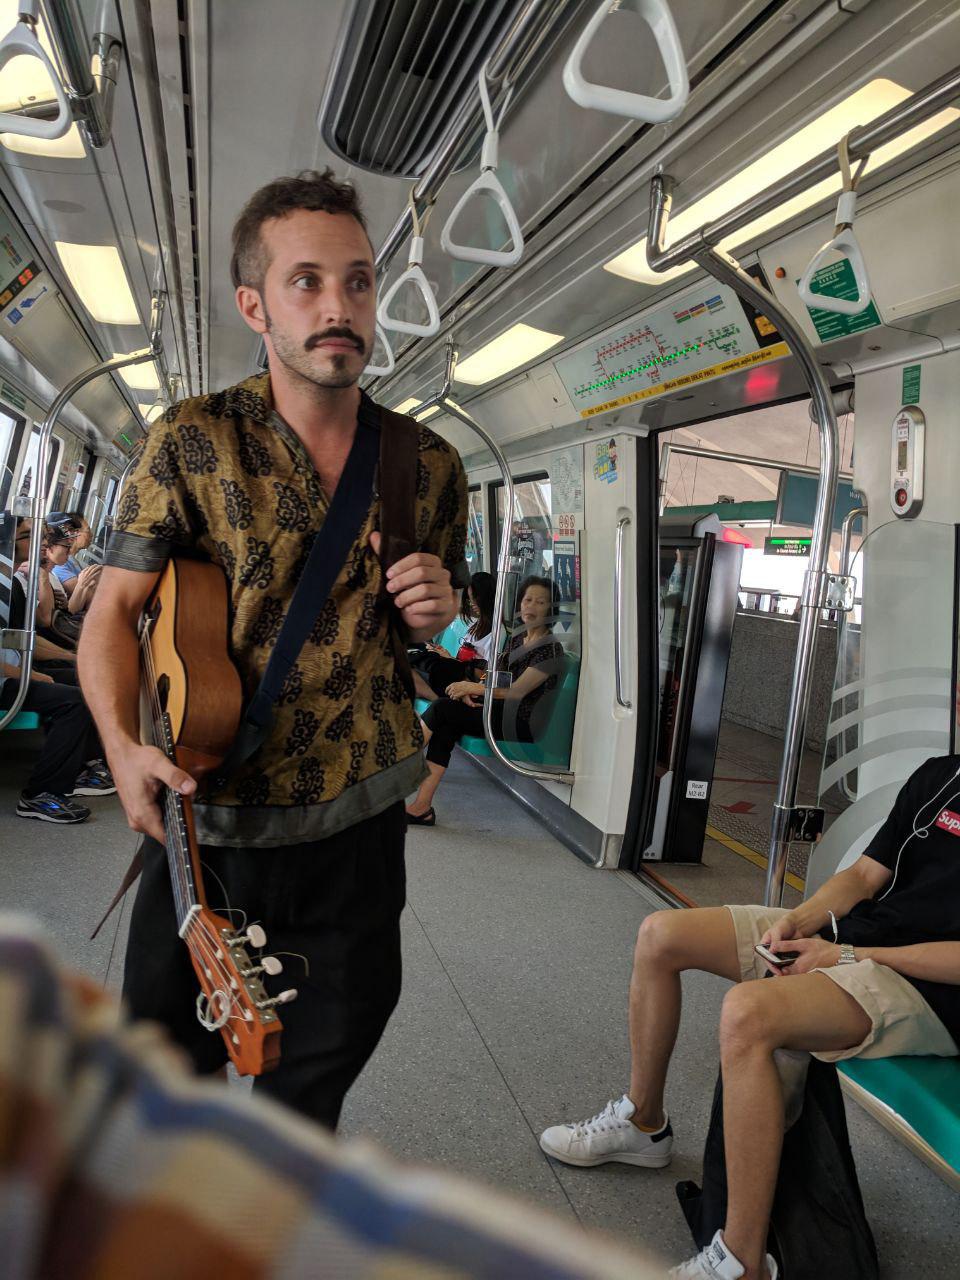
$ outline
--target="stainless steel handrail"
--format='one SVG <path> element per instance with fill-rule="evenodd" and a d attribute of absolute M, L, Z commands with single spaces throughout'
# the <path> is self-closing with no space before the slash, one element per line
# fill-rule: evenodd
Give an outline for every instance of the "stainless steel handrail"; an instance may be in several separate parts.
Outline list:
<path fill-rule="evenodd" d="M 161 350 L 161 333 L 164 298 L 163 294 L 155 294 L 152 300 L 150 345 L 131 354 L 114 357 L 98 364 L 75 377 L 56 397 L 40 427 L 36 469 L 37 481 L 31 501 L 31 533 L 27 563 L 28 568 L 24 627 L 17 645 L 22 655 L 18 688 L 11 706 L 0 715 L 0 732 L 6 727 L 20 711 L 31 679 L 36 633 L 35 628 L 40 566 L 40 547 L 41 525 L 46 495 L 45 481 L 53 429 L 62 411 L 77 391 L 100 375 L 151 359 L 157 360 Z"/>
<path fill-rule="evenodd" d="M 841 577 L 848 577 L 851 564 L 852 527 L 856 520 L 866 518 L 868 514 L 867 506 L 862 506 L 850 510 L 844 518 L 841 529 L 840 572 Z M 846 612 L 842 610 L 837 613 L 836 630 L 836 648 L 838 663 L 841 659 L 843 651 L 843 640 L 846 624 Z M 857 798 L 856 792 L 850 787 L 846 774 L 839 781 L 839 787 L 846 800 L 852 804 Z M 846 750 L 841 739 L 840 748 L 841 753 Z M 840 731 L 845 738 L 846 730 Z"/>
<path fill-rule="evenodd" d="M 113 104 L 120 59 L 121 44 L 118 37 L 101 29 L 94 34 L 91 48 L 87 45 L 82 18 L 77 0 L 44 0 L 46 24 L 66 81 L 66 88 L 74 117 L 91 147 L 102 148 L 108 144 L 111 134 Z"/>
<path fill-rule="evenodd" d="M 448 342 L 446 346 L 446 358 L 444 380 L 440 390 L 417 407 L 415 412 L 418 417 L 431 408 L 438 407 L 462 423 L 477 435 L 491 452 L 500 470 L 504 487 L 505 515 L 501 536 L 493 613 L 495 631 L 499 632 L 502 621 L 506 583 L 509 566 L 515 486 L 508 462 L 495 440 L 473 417 L 449 396 L 458 356 L 455 346 Z M 540 769 L 519 764 L 505 755 L 495 737 L 492 720 L 494 684 L 489 678 L 485 684 L 483 708 L 484 736 L 495 758 L 513 772 L 541 781 L 573 783 L 574 773 L 561 769 Z M 494 639 L 488 671 L 492 673 L 496 663 L 496 639 Z"/>
<path fill-rule="evenodd" d="M 671 194 L 661 177 L 654 179 L 647 247 L 648 264 L 655 270 L 663 272 L 692 260 L 704 265 L 696 255 L 705 249 L 726 240 L 758 218 L 825 179 L 835 175 L 837 168 L 836 148 L 833 147 L 777 184 L 767 188 L 719 218 L 683 238 L 668 249 L 664 246 Z M 960 69 L 955 69 L 867 125 L 854 130 L 849 135 L 849 159 L 852 164 L 933 116 L 960 95 Z"/>
<path fill-rule="evenodd" d="M 839 467 L 838 427 L 832 392 L 811 344 L 801 328 L 774 296 L 744 271 L 734 259 L 696 238 L 695 262 L 771 318 L 799 362 L 816 409 L 820 449 L 820 473 L 811 539 L 810 565 L 805 576 L 791 696 L 787 714 L 783 758 L 772 820 L 765 894 L 766 905 L 781 904 L 789 850 L 791 818 L 797 797 L 800 765 L 811 688 L 819 613 L 825 599 L 827 563 Z M 656 248 L 664 243 L 670 203 L 665 194 L 665 178 L 656 176 L 651 185 L 651 232 L 647 245 L 648 262 L 654 270 L 666 271 L 665 256 Z"/>
<path fill-rule="evenodd" d="M 622 658 L 623 648 L 622 637 L 623 615 L 623 557 L 624 529 L 631 524 L 630 516 L 621 516 L 617 523 L 614 574 L 614 648 L 615 670 L 615 694 L 617 703 L 620 707 L 628 710 L 632 708 L 632 702 L 623 697 L 624 686 L 622 670 Z"/>

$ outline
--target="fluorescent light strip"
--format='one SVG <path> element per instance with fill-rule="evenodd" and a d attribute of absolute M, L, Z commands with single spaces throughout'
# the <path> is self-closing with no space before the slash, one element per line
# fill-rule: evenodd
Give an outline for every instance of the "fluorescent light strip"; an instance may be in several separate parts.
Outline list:
<path fill-rule="evenodd" d="M 669 220 L 669 230 L 674 243 L 706 224 L 712 222 L 819 156 L 857 126 L 867 124 L 913 96 L 911 91 L 888 79 L 879 78 L 867 84 Z M 839 172 L 757 219 L 718 246 L 727 252 L 757 237 L 841 189 L 842 184 Z M 603 266 L 611 273 L 645 284 L 659 284 L 695 269 L 693 261 L 662 273 L 654 272 L 646 262 L 646 236 Z M 873 153 L 868 164 L 872 173 L 960 118 L 960 111 L 950 107 Z"/>
<path fill-rule="evenodd" d="M 393 411 L 400 414 L 410 414 L 422 401 L 414 397 L 410 397 L 396 406 Z"/>
<path fill-rule="evenodd" d="M 518 323 L 491 341 L 457 365 L 455 371 L 455 380 L 470 385 L 482 385 L 534 359 L 563 340 L 564 335 L 546 332 L 523 323 Z"/>
<path fill-rule="evenodd" d="M 139 364 L 125 367 L 118 371 L 123 380 L 132 390 L 159 392 L 160 388 L 159 378 L 154 363 L 150 361 L 146 361 Z M 123 358 L 124 353 L 114 353 L 113 359 Z"/>
<path fill-rule="evenodd" d="M 96 322 L 111 325 L 140 325 L 140 319 L 119 252 L 115 245 L 86 245 L 55 241 L 55 246 L 64 268 L 82 303 Z"/>

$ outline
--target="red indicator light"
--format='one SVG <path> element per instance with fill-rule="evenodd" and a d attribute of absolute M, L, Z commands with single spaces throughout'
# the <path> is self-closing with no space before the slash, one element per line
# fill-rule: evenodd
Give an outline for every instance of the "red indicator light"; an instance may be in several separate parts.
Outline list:
<path fill-rule="evenodd" d="M 898 507 L 903 507 L 907 504 L 908 496 L 907 491 L 903 488 L 898 488 L 895 492 L 894 498 L 895 502 Z"/>
<path fill-rule="evenodd" d="M 728 528 L 724 528 L 721 538 L 722 542 L 739 545 L 752 550 L 754 545 L 750 538 L 741 532 Z"/>

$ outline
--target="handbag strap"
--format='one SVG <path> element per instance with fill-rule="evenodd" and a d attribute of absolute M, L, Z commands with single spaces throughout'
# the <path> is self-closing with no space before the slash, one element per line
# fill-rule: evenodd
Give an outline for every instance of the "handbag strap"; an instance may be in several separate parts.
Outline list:
<path fill-rule="evenodd" d="M 386 569 L 417 550 L 417 534 L 415 520 L 419 435 L 419 429 L 414 420 L 381 407 L 381 457 L 379 473 L 382 577 L 380 603 L 387 611 L 390 641 L 396 670 L 412 702 L 416 696 L 413 673 L 407 652 L 408 636 L 407 629 L 386 588 Z"/>

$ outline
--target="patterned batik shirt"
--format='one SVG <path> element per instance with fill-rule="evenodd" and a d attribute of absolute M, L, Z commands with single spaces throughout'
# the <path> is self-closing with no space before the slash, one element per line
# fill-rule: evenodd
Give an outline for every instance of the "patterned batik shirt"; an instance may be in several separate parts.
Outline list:
<path fill-rule="evenodd" d="M 259 685 L 304 564 L 329 503 L 303 444 L 272 406 L 269 375 L 263 373 L 222 392 L 177 403 L 153 424 L 125 487 L 105 563 L 127 569 L 156 573 L 174 555 L 201 555 L 222 567 L 229 585 L 231 651 L 248 700 Z M 213 845 L 271 847 L 323 838 L 377 813 L 415 790 L 423 774 L 421 727 L 395 665 L 388 627 L 388 605 L 380 601 L 381 567 L 368 542 L 379 525 L 379 500 L 373 495 L 367 517 L 278 701 L 270 738 L 219 790 L 209 782 L 195 805 L 198 839 Z M 439 556 L 457 587 L 465 587 L 466 479 L 458 454 L 431 430 L 420 425 L 416 512 L 417 548 Z M 361 395 L 360 418 L 379 432 L 379 409 L 366 395 Z"/>

